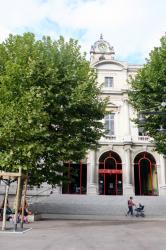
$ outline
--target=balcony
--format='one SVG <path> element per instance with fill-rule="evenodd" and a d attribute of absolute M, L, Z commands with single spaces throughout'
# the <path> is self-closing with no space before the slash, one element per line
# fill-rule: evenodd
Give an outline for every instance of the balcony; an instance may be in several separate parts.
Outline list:
<path fill-rule="evenodd" d="M 102 143 L 100 144 L 104 143 L 108 143 L 114 141 L 118 140 L 117 139 L 115 135 L 106 135 L 106 137 L 102 137 L 99 141 L 99 143 Z"/>
<path fill-rule="evenodd" d="M 145 142 L 149 142 L 150 141 L 150 137 L 148 136 L 138 136 L 138 141 Z"/>
<path fill-rule="evenodd" d="M 116 140 L 116 136 L 114 135 L 106 135 L 106 139 L 108 140 L 115 141 Z"/>

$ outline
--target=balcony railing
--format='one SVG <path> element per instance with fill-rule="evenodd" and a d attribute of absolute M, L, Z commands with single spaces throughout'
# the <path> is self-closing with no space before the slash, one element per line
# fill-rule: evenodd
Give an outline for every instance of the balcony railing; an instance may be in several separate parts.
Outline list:
<path fill-rule="evenodd" d="M 106 135 L 106 139 L 108 140 L 115 141 L 116 140 L 116 136 L 114 135 Z"/>
<path fill-rule="evenodd" d="M 115 135 L 106 135 L 106 137 L 102 137 L 99 141 L 100 143 L 104 143 L 107 142 L 108 143 L 110 141 L 116 141 L 117 139 Z"/>
<path fill-rule="evenodd" d="M 142 141 L 146 142 L 150 140 L 149 136 L 138 136 L 138 140 L 141 141 Z"/>

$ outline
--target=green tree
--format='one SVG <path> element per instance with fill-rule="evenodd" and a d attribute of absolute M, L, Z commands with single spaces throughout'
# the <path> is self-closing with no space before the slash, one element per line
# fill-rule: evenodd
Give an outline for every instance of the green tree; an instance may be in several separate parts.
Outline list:
<path fill-rule="evenodd" d="M 130 101 L 133 106 L 138 113 L 141 113 L 141 111 L 156 112 L 156 114 L 144 114 L 145 122 L 143 126 L 145 131 L 147 131 L 150 136 L 154 139 L 157 151 L 166 155 L 166 133 L 160 133 L 159 129 L 161 125 L 166 128 L 166 115 L 161 114 L 157 112 L 162 112 L 166 111 L 166 107 L 162 104 L 166 102 L 166 35 L 161 38 L 161 43 L 160 47 L 155 47 L 149 55 L 149 59 L 146 60 L 146 64 L 143 67 L 138 73 L 135 78 L 132 78 L 130 82 L 131 86 L 131 90 L 129 94 Z M 136 120 L 139 126 L 139 119 Z"/>
<path fill-rule="evenodd" d="M 105 112 L 106 102 L 100 98 L 100 90 L 97 86 L 96 81 L 96 76 L 85 56 L 80 53 L 80 47 L 76 40 L 70 39 L 68 43 L 64 41 L 63 37 L 56 41 L 52 41 L 50 37 L 43 37 L 42 40 L 36 40 L 34 34 L 26 32 L 23 36 L 17 35 L 16 36 L 10 35 L 8 39 L 0 45 L 0 150 L 0 163 L 1 169 L 8 171 L 16 171 L 20 166 L 26 171 L 31 172 L 31 183 L 36 184 L 46 181 L 51 184 L 56 184 L 61 180 L 64 169 L 61 163 L 68 160 L 77 161 L 85 157 L 87 150 L 96 147 L 97 143 L 103 132 L 103 126 L 101 122 Z"/>

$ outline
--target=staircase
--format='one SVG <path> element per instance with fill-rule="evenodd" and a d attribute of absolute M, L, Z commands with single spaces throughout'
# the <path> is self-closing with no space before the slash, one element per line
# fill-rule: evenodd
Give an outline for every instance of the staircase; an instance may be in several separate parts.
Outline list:
<path fill-rule="evenodd" d="M 67 195 L 53 194 L 48 197 L 32 204 L 31 203 L 31 208 L 34 213 L 40 215 L 40 219 L 109 219 L 126 218 L 125 213 L 126 215 L 127 209 L 127 203 L 128 197 L 122 196 L 111 196 L 89 195 Z M 145 212 L 146 218 L 166 218 L 166 197 L 158 196 L 136 196 L 132 198 L 138 206 L 139 202 L 145 206 Z"/>

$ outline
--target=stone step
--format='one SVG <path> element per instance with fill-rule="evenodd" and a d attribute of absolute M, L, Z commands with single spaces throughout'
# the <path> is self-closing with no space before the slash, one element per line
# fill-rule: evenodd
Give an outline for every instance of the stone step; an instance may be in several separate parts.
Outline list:
<path fill-rule="evenodd" d="M 105 196 L 93 195 L 89 196 L 85 195 L 52 195 L 48 197 L 31 205 L 31 208 L 35 214 L 36 213 L 43 215 L 45 214 L 45 217 L 54 217 L 58 216 L 64 218 L 65 216 L 69 218 L 82 216 L 83 217 L 93 216 L 94 217 L 98 216 L 102 217 L 123 216 L 127 213 L 127 203 L 128 197 L 122 196 Z M 138 206 L 139 202 L 145 206 L 145 212 L 146 216 L 156 217 L 154 216 L 166 217 L 166 197 L 150 196 L 136 196 L 132 199 Z"/>

